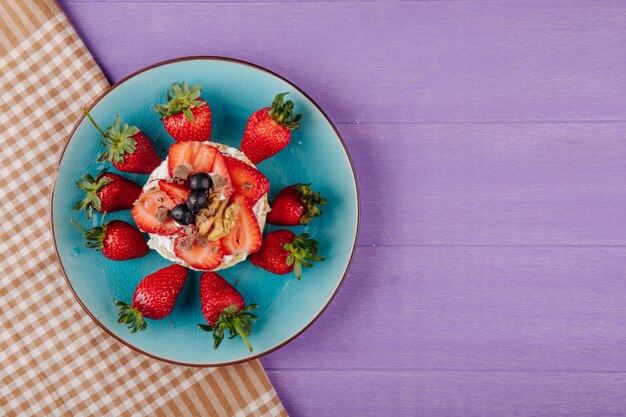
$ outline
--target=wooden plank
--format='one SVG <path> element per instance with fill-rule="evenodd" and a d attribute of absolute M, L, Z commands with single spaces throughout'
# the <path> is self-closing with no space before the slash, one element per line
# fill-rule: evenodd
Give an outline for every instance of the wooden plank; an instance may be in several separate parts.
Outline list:
<path fill-rule="evenodd" d="M 335 300 L 315 325 L 296 340 L 262 360 L 267 369 L 284 370 L 372 370 L 433 370 L 564 371 L 573 370 L 626 372 L 623 352 L 626 341 L 626 278 L 626 251 L 622 248 L 535 248 L 483 247 L 461 248 L 423 247 L 419 248 L 359 248 L 350 273 Z"/>
<path fill-rule="evenodd" d="M 626 376 L 622 373 L 475 373 L 453 372 L 318 372 L 314 371 L 302 372 L 268 371 L 269 376 L 290 416 L 323 416 L 328 417 L 359 416 L 430 417 L 441 416 L 452 417 L 517 416 L 521 417 L 590 416 L 622 416 L 626 401 L 623 394 L 626 387 Z"/>
<path fill-rule="evenodd" d="M 612 120 L 626 120 L 626 71 L 626 3 L 612 1 L 578 2 L 574 8 L 569 2 L 546 2 L 542 0 L 519 2 L 433 2 L 295 3 L 287 7 L 263 3 L 129 3 L 75 2 L 64 0 L 61 4 L 111 80 L 116 81 L 134 70 L 159 61 L 187 55 L 219 55 L 235 57 L 257 63 L 284 75 L 303 88 L 338 122 L 366 121 L 403 122 L 427 121 Z M 103 31 L 102 22 L 114 29 Z M 187 23 L 192 13 L 195 24 Z"/>
<path fill-rule="evenodd" d="M 360 184 L 363 211 L 360 244 L 364 246 L 386 245 L 624 245 L 626 241 L 626 223 L 624 215 L 626 204 L 626 172 L 623 167 L 626 156 L 626 124 L 592 124 L 483 124 L 341 125 L 340 130 L 346 140 L 355 164 Z"/>

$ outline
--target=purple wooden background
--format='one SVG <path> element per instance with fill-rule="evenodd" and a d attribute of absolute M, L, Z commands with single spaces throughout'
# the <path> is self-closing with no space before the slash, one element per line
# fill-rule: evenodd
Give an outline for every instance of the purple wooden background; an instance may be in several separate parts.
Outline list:
<path fill-rule="evenodd" d="M 626 415 L 626 24 L 626 2 L 487 1 L 347 2 L 199 2 L 62 0 L 64 8 L 111 82 L 156 61 L 187 55 L 224 55 L 252 61 L 282 74 L 306 90 L 332 117 L 346 140 L 359 174 L 363 208 L 362 234 L 353 267 L 336 300 L 315 325 L 290 345 L 262 360 L 288 411 L 295 416 L 343 416 Z"/>

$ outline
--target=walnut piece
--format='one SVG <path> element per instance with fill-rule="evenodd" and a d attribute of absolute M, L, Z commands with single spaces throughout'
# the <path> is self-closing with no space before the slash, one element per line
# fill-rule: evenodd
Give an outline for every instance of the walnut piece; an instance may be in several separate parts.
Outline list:
<path fill-rule="evenodd" d="M 227 236 L 237 219 L 239 212 L 239 206 L 235 203 L 228 205 L 228 200 L 219 200 L 219 193 L 216 199 L 212 199 L 209 207 L 201 210 L 196 215 L 196 224 L 200 235 L 204 237 L 209 241 L 217 241 L 223 237 Z"/>
<path fill-rule="evenodd" d="M 220 197 L 220 193 L 213 193 L 208 196 L 208 204 L 207 208 L 201 209 L 196 215 L 195 223 L 199 230 L 199 234 L 204 236 L 208 234 L 215 221 L 218 210 L 221 203 Z"/>
<path fill-rule="evenodd" d="M 237 218 L 239 210 L 239 207 L 236 203 L 232 204 L 226 208 L 226 200 L 220 208 L 216 216 L 217 218 L 214 224 L 213 229 L 207 237 L 207 239 L 212 240 L 217 240 L 228 235 Z"/>

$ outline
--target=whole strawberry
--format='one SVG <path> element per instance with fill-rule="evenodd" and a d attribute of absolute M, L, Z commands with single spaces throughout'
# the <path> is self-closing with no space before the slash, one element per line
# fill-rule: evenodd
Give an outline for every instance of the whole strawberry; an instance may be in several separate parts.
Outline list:
<path fill-rule="evenodd" d="M 267 216 L 268 223 L 276 225 L 293 226 L 303 224 L 307 224 L 315 217 L 319 216 L 323 213 L 317 205 L 324 205 L 328 202 L 318 193 L 313 192 L 311 188 L 311 184 L 297 184 L 287 187 L 280 191 L 271 206 L 271 210 Z"/>
<path fill-rule="evenodd" d="M 289 100 L 284 102 L 284 96 L 289 93 L 279 93 L 274 99 L 270 107 L 261 109 L 252 114 L 247 123 L 242 140 L 241 147 L 241 151 L 255 164 L 257 164 L 282 150 L 289 144 L 291 136 L 291 131 L 299 128 L 302 114 L 292 115 L 294 104 Z"/>
<path fill-rule="evenodd" d="M 297 279 L 301 278 L 302 270 L 302 266 L 311 267 L 314 265 L 309 261 L 322 261 L 326 258 L 317 255 L 318 249 L 318 243 L 315 239 L 310 239 L 308 234 L 304 233 L 296 237 L 294 233 L 288 230 L 282 229 L 270 233 L 266 235 L 258 252 L 251 254 L 249 258 L 252 264 L 275 274 L 286 274 L 293 271 Z"/>
<path fill-rule="evenodd" d="M 86 115 L 97 130 L 102 134 L 103 138 L 100 143 L 106 147 L 106 151 L 98 157 L 98 161 L 110 161 L 119 170 L 123 172 L 145 174 L 149 174 L 161 163 L 161 159 L 155 149 L 148 137 L 135 126 L 130 126 L 125 123 L 121 127 L 121 117 L 117 116 L 113 125 L 108 127 L 106 131 L 101 128 L 95 121 L 86 109 L 84 109 Z"/>
<path fill-rule="evenodd" d="M 166 96 L 167 104 L 157 104 L 154 111 L 159 114 L 166 130 L 176 141 L 208 141 L 210 137 L 212 125 L 212 117 L 210 108 L 207 102 L 200 98 L 202 84 L 198 83 L 190 88 L 183 80 L 182 86 L 175 82 Z"/>
<path fill-rule="evenodd" d="M 202 308 L 202 313 L 208 325 L 202 324 L 197 325 L 204 331 L 213 332 L 214 344 L 214 349 L 218 348 L 228 330 L 230 339 L 238 335 L 244 340 L 251 353 L 253 349 L 247 338 L 250 334 L 252 323 L 258 318 L 251 312 L 257 308 L 257 304 L 246 305 L 242 295 L 232 286 L 218 274 L 214 272 L 204 272 L 200 278 L 200 297 Z"/>
<path fill-rule="evenodd" d="M 117 322 L 127 324 L 132 333 L 145 330 L 147 326 L 145 318 L 157 320 L 167 317 L 173 310 L 176 300 L 184 285 L 188 274 L 188 270 L 179 264 L 174 264 L 157 271 L 143 278 L 136 288 L 131 306 L 121 301 L 116 301 L 115 305 L 118 309 L 119 318 Z"/>
<path fill-rule="evenodd" d="M 74 210 L 87 210 L 87 218 L 92 218 L 94 210 L 101 213 L 118 211 L 132 208 L 135 201 L 142 192 L 142 188 L 137 184 L 116 174 L 108 173 L 108 168 L 105 168 L 94 177 L 89 174 L 83 176 L 76 184 L 78 188 L 86 193 L 85 197 L 74 206 Z"/>
<path fill-rule="evenodd" d="M 76 222 L 72 220 L 72 223 L 76 225 L 83 233 L 86 240 L 85 246 L 101 251 L 104 256 L 109 259 L 119 261 L 142 257 L 148 253 L 149 248 L 139 230 L 130 224 L 120 220 L 114 220 L 99 226 L 86 230 Z"/>

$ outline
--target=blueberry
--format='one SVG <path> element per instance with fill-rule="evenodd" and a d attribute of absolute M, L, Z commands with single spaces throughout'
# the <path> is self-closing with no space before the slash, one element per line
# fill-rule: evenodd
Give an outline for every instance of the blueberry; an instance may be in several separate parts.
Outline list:
<path fill-rule="evenodd" d="M 187 206 L 190 211 L 195 212 L 207 206 L 208 202 L 207 193 L 206 191 L 196 190 L 192 190 L 189 195 L 186 202 Z"/>
<path fill-rule="evenodd" d="M 190 178 L 189 186 L 191 190 L 207 191 L 212 187 L 212 182 L 211 178 L 208 173 L 202 172 L 193 174 Z"/>
<path fill-rule="evenodd" d="M 182 225 L 187 225 L 191 224 L 195 222 L 195 216 L 193 212 L 184 204 L 179 204 L 172 209 L 171 214 L 173 219 L 178 223 Z"/>

